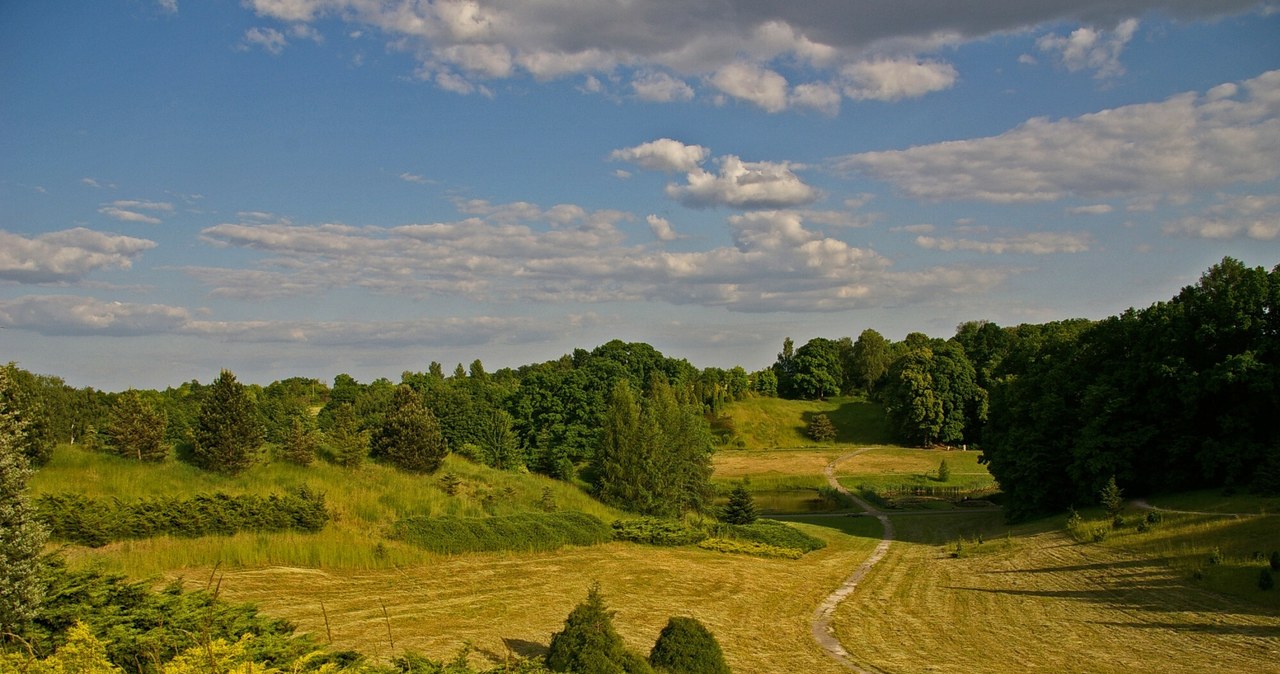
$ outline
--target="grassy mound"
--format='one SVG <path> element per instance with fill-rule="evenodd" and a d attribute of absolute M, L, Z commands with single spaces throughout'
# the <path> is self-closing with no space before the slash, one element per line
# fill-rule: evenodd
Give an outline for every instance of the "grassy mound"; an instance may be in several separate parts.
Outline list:
<path fill-rule="evenodd" d="M 838 397 L 820 401 L 787 400 L 776 398 L 751 398 L 726 405 L 720 417 L 713 421 L 712 429 L 722 446 L 732 449 L 761 449 L 828 446 L 832 443 L 818 443 L 808 437 L 807 428 L 816 416 L 825 414 L 837 429 L 836 443 L 871 444 L 885 444 L 890 442 L 889 430 L 882 406 L 861 396 L 851 397 Z"/>

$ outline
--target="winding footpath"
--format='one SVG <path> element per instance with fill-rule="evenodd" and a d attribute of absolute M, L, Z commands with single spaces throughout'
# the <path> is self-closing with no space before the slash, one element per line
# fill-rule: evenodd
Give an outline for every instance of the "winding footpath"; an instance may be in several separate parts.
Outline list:
<path fill-rule="evenodd" d="M 871 674 L 855 663 L 833 633 L 832 622 L 836 606 L 853 592 L 858 584 L 871 568 L 885 557 L 894 538 L 894 527 L 887 514 L 849 491 L 839 483 L 834 474 L 836 464 L 870 450 L 865 448 L 841 456 L 830 462 L 824 470 L 829 485 L 850 498 L 869 515 L 877 518 L 883 526 L 882 539 L 869 557 L 829 595 L 821 603 L 815 611 L 811 623 L 811 632 L 814 638 L 829 656 L 845 667 L 860 674 Z"/>

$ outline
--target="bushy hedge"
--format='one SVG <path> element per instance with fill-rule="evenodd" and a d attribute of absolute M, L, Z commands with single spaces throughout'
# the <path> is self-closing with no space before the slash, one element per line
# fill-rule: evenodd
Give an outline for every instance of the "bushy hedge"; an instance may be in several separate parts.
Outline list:
<path fill-rule="evenodd" d="M 612 525 L 614 538 L 618 540 L 663 546 L 678 546 L 694 544 L 707 538 L 707 532 L 690 526 L 679 520 L 652 518 L 639 518 L 627 520 L 615 520 Z"/>
<path fill-rule="evenodd" d="M 717 537 L 760 543 L 781 548 L 795 549 L 805 553 L 824 548 L 825 542 L 796 528 L 775 520 L 758 520 L 755 524 L 745 525 L 722 524 L 717 527 Z"/>
<path fill-rule="evenodd" d="M 435 552 L 452 553 L 509 550 L 551 550 L 567 545 L 587 546 L 610 541 L 613 534 L 609 526 L 595 516 L 579 512 L 550 512 L 546 513 L 522 513 L 503 517 L 473 518 L 441 517 L 437 518 L 420 517 L 404 519 L 394 523 L 392 537 Z"/>
<path fill-rule="evenodd" d="M 266 496 L 247 495 L 233 496 L 221 493 L 201 494 L 188 498 L 164 497 L 127 502 L 117 498 L 101 500 L 70 493 L 42 495 L 35 500 L 37 516 L 49 528 L 52 538 L 94 547 L 118 540 L 145 538 L 160 535 L 191 537 L 214 534 L 232 534 L 244 531 L 272 531 L 295 530 L 314 532 L 323 528 L 330 519 L 323 494 L 304 487 L 293 492 Z"/>

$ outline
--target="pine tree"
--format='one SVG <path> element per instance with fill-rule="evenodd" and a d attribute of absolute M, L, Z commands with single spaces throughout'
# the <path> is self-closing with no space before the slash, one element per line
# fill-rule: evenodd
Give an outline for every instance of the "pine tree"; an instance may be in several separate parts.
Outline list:
<path fill-rule="evenodd" d="M 237 381 L 234 374 L 224 369 L 209 387 L 201 407 L 194 432 L 194 452 L 197 463 L 206 469 L 229 474 L 239 474 L 254 462 L 264 434 L 254 404 L 245 387 Z"/>
<path fill-rule="evenodd" d="M 24 410 L 10 406 L 13 383 L 7 370 L 0 368 L 0 635 L 22 632 L 20 627 L 33 616 L 42 599 L 42 587 L 39 577 L 39 554 L 48 534 L 36 519 L 26 491 L 26 482 L 31 473 L 23 447 L 25 425 Z"/>
<path fill-rule="evenodd" d="M 295 416 L 291 421 L 290 426 L 282 440 L 281 452 L 282 458 L 292 463 L 302 466 L 309 466 L 314 460 L 318 442 L 315 433 L 310 430 L 302 419 Z"/>
<path fill-rule="evenodd" d="M 329 450 L 335 463 L 346 468 L 359 468 L 369 453 L 369 439 L 368 434 L 360 430 L 352 404 L 342 404 L 333 411 L 333 424 L 327 435 Z"/>
<path fill-rule="evenodd" d="M 946 483 L 949 480 L 951 473 L 950 467 L 946 459 L 942 459 L 937 470 L 937 481 Z"/>
<path fill-rule="evenodd" d="M 725 661 L 722 649 L 712 633 L 696 619 L 687 617 L 671 617 L 661 632 L 649 656 L 650 664 L 672 674 L 730 674 L 730 670 Z"/>
<path fill-rule="evenodd" d="M 1114 519 L 1120 512 L 1123 508 L 1123 492 L 1118 486 L 1113 475 L 1104 487 L 1099 493 L 1099 502 L 1107 511 L 1109 516 Z"/>
<path fill-rule="evenodd" d="M 814 441 L 821 442 L 829 442 L 835 440 L 837 432 L 833 424 L 827 415 L 823 414 L 818 414 L 812 420 L 808 428 L 808 434 Z"/>
<path fill-rule="evenodd" d="M 744 525 L 754 523 L 758 517 L 758 510 L 753 498 L 746 486 L 746 482 L 740 482 L 735 485 L 730 494 L 729 499 L 724 511 L 723 521 L 732 524 Z"/>
<path fill-rule="evenodd" d="M 411 387 L 402 385 L 397 387 L 393 395 L 390 409 L 381 425 L 376 429 L 371 442 L 374 456 L 406 471 L 430 474 L 439 468 L 448 452 L 447 444 L 436 417 L 425 406 L 419 395 Z"/>
<path fill-rule="evenodd" d="M 168 456 L 168 447 L 165 441 L 167 419 L 164 411 L 147 402 L 138 391 L 130 389 L 119 396 L 112 407 L 104 433 L 109 447 L 117 455 L 142 461 L 162 462 Z"/>

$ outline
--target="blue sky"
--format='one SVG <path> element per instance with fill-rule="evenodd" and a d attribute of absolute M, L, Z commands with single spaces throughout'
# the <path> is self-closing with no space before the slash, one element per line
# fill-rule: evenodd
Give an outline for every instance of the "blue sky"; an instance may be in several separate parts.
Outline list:
<path fill-rule="evenodd" d="M 349 373 L 362 380 L 481 359 L 489 369 L 541 361 L 616 338 L 647 343 L 699 366 L 767 367 L 785 338 L 842 337 L 873 327 L 894 340 L 914 330 L 946 338 L 962 320 L 987 319 L 1003 325 L 1105 315 L 1167 299 L 1225 255 L 1270 268 L 1280 259 L 1280 5 L 1231 0 L 1014 1 L 949 2 L 543 1 L 244 0 L 107 0 L 0 4 L 0 360 L 110 391 L 211 379 L 224 367 L 248 382 Z"/>

